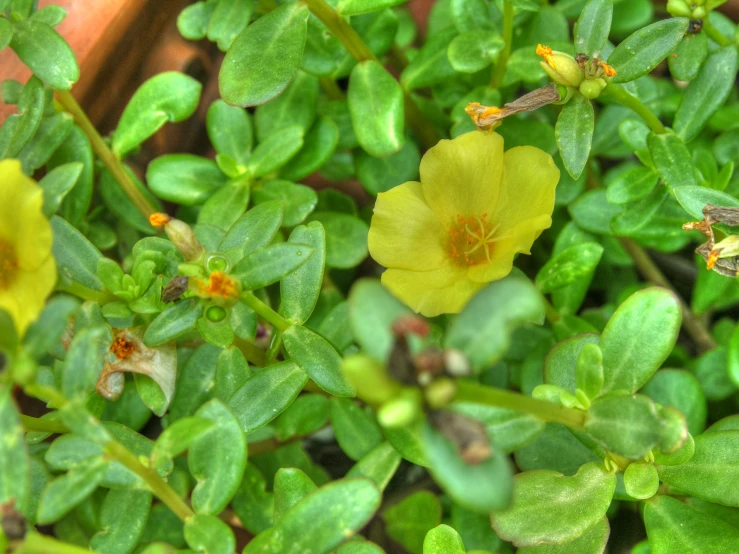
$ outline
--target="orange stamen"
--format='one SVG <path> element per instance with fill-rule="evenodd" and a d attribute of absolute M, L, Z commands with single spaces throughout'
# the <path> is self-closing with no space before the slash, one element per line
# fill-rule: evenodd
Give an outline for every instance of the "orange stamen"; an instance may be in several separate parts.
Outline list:
<path fill-rule="evenodd" d="M 709 253 L 707 261 L 707 269 L 710 270 L 714 267 L 719 258 L 720 251 L 714 249 Z"/>
<path fill-rule="evenodd" d="M 237 284 L 222 271 L 215 271 L 210 274 L 207 284 L 199 281 L 199 289 L 200 293 L 206 296 L 219 296 L 225 298 L 237 297 L 238 293 Z"/>
<path fill-rule="evenodd" d="M 546 45 L 538 44 L 536 50 L 537 55 L 544 58 L 547 63 L 551 65 L 551 59 L 553 55 L 552 49 Z"/>
<path fill-rule="evenodd" d="M 172 218 L 168 215 L 164 213 L 158 212 L 150 215 L 149 220 L 150 224 L 155 227 L 160 227 L 166 225 Z"/>
<path fill-rule="evenodd" d="M 616 75 L 618 73 L 617 72 L 612 66 L 601 60 L 598 60 L 598 62 L 599 66 L 603 69 L 607 77 L 611 77 Z"/>
<path fill-rule="evenodd" d="M 121 336 L 118 336 L 113 342 L 109 350 L 120 360 L 128 358 L 135 350 L 135 346 L 133 342 L 128 340 Z"/>

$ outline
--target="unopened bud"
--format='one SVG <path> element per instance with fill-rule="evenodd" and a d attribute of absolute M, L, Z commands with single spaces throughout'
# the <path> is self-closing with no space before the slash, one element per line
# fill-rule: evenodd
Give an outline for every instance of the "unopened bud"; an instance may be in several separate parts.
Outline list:
<path fill-rule="evenodd" d="M 535 53 L 545 59 L 540 64 L 553 81 L 562 85 L 567 86 L 578 87 L 584 78 L 584 72 L 573 56 L 557 51 L 553 51 L 550 47 L 539 44 Z"/>
<path fill-rule="evenodd" d="M 669 14 L 675 17 L 690 17 L 692 13 L 691 8 L 685 0 L 668 0 L 666 8 Z"/>
<path fill-rule="evenodd" d="M 607 85 L 606 81 L 601 78 L 597 78 L 599 79 L 586 80 L 581 83 L 579 89 L 580 93 L 586 98 L 591 100 L 599 97 L 600 94 Z"/>
<path fill-rule="evenodd" d="M 404 427 L 412 423 L 417 419 L 421 412 L 421 401 L 418 389 L 405 389 L 400 396 L 392 399 L 381 406 L 377 413 L 378 421 L 380 425 L 386 428 L 395 428 Z"/>
<path fill-rule="evenodd" d="M 362 353 L 345 358 L 342 365 L 342 372 L 351 385 L 355 388 L 360 399 L 370 404 L 379 405 L 387 402 L 399 394 L 401 389 L 399 384 L 390 378 L 383 364 Z"/>
<path fill-rule="evenodd" d="M 188 262 L 197 260 L 204 254 L 204 249 L 191 227 L 183 221 L 174 218 L 162 213 L 155 213 L 150 216 L 150 222 L 154 227 L 163 226 L 167 236 Z"/>
<path fill-rule="evenodd" d="M 436 409 L 445 407 L 453 401 L 456 391 L 456 385 L 452 379 L 442 378 L 434 381 L 425 388 L 425 397 L 427 402 L 432 408 Z"/>

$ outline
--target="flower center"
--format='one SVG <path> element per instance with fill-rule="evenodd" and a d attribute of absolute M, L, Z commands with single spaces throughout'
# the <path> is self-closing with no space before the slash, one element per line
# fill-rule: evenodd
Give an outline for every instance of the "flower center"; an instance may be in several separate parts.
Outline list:
<path fill-rule="evenodd" d="M 494 224 L 487 220 L 487 213 L 480 216 L 472 216 L 464 217 L 458 214 L 456 221 L 449 230 L 448 250 L 452 258 L 459 263 L 469 265 L 476 265 L 490 262 L 494 243 L 508 237 L 507 235 L 495 236 L 500 224 Z"/>
<path fill-rule="evenodd" d="M 233 298 L 238 296 L 238 289 L 236 283 L 222 271 L 213 271 L 210 275 L 207 283 L 199 282 L 199 291 L 202 296 L 210 297 L 217 296 L 225 298 Z"/>
<path fill-rule="evenodd" d="M 15 272 L 18 268 L 18 260 L 14 248 L 8 243 L 0 239 L 0 290 L 8 288 L 14 276 Z"/>

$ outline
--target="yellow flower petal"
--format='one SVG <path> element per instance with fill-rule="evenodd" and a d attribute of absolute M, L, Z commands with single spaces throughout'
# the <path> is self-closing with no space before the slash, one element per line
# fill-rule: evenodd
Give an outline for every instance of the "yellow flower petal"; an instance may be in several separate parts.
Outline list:
<path fill-rule="evenodd" d="M 473 131 L 450 140 L 443 140 L 425 153 L 420 164 L 420 172 L 423 196 L 427 204 L 437 215 L 445 227 L 454 223 L 458 216 L 479 216 L 486 212 L 490 212 L 497 204 L 500 189 L 504 158 L 502 137 L 495 133 Z"/>
<path fill-rule="evenodd" d="M 56 282 L 57 275 L 55 261 L 53 256 L 48 256 L 46 261 L 42 265 L 32 272 L 20 272 L 7 289 L 0 289 L 0 308 L 5 309 L 14 320 L 20 336 L 24 335 L 28 326 L 37 319 L 44 307 L 46 299 L 52 291 Z"/>
<path fill-rule="evenodd" d="M 43 191 L 34 180 L 23 174 L 19 160 L 8 159 L 0 162 L 0 240 L 12 245 L 15 251 L 20 269 L 28 271 L 38 268 L 49 257 L 53 240 L 50 224 L 42 214 Z"/>
<path fill-rule="evenodd" d="M 491 220 L 499 225 L 499 234 L 504 234 L 526 220 L 542 215 L 551 216 L 554 206 L 555 190 L 560 174 L 551 156 L 540 149 L 530 146 L 513 147 L 505 152 L 503 176 L 498 201 Z"/>
<path fill-rule="evenodd" d="M 493 244 L 490 263 L 471 266 L 468 271 L 468 278 L 474 282 L 485 283 L 505 277 L 512 270 L 515 254 L 519 253 L 530 254 L 530 249 L 533 243 L 543 230 L 551 226 L 551 215 L 541 215 L 521 222 L 515 227 L 504 232 L 507 237 Z"/>
<path fill-rule="evenodd" d="M 447 266 L 440 269 L 431 271 L 411 271 L 400 269 L 389 269 L 383 273 L 381 279 L 382 283 L 389 291 L 415 311 L 427 317 L 432 317 L 445 313 L 459 313 L 474 294 L 484 285 L 470 281 L 466 275 L 466 268 L 455 266 Z"/>
<path fill-rule="evenodd" d="M 378 194 L 371 223 L 368 240 L 370 254 L 377 262 L 386 267 L 423 271 L 436 269 L 444 265 L 446 255 L 443 249 L 446 234 L 437 217 L 425 203 L 421 190 L 421 184 L 417 182 L 408 182 L 393 188 L 387 192 Z"/>

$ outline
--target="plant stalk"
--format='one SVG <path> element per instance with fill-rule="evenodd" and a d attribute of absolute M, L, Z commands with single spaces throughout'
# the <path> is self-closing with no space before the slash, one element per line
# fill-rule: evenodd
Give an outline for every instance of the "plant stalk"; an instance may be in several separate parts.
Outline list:
<path fill-rule="evenodd" d="M 621 104 L 631 109 L 645 121 L 652 131 L 658 134 L 665 134 L 667 130 L 654 113 L 637 98 L 621 88 L 612 84 L 608 84 L 604 91 L 615 100 Z"/>
<path fill-rule="evenodd" d="M 47 419 L 37 418 L 21 414 L 20 417 L 22 425 L 27 432 L 39 432 L 62 433 L 68 433 L 69 429 L 61 422 Z"/>
<path fill-rule="evenodd" d="M 715 349 L 718 345 L 701 321 L 697 319 L 685 302 L 677 293 L 669 281 L 654 263 L 643 248 L 633 241 L 626 238 L 618 238 L 621 244 L 634 261 L 637 268 L 644 278 L 671 291 L 677 296 L 682 314 L 682 325 L 702 352 Z"/>
<path fill-rule="evenodd" d="M 503 39 L 505 43 L 503 49 L 500 53 L 494 69 L 490 84 L 491 88 L 497 89 L 501 86 L 504 79 L 511 50 L 513 34 L 513 28 L 514 12 L 512 0 L 504 0 L 503 7 Z"/>
<path fill-rule="evenodd" d="M 74 97 L 67 91 L 57 91 L 57 99 L 64 109 L 73 116 L 76 122 L 91 142 L 92 149 L 104 164 L 139 211 L 148 219 L 150 215 L 157 211 L 141 193 L 138 189 L 120 161 L 113 153 L 104 141 Z"/>
<path fill-rule="evenodd" d="M 292 324 L 281 316 L 275 311 L 249 291 L 247 291 L 242 293 L 240 297 L 241 301 L 255 312 L 263 319 L 272 325 L 281 332 L 287 330 Z"/>
<path fill-rule="evenodd" d="M 489 405 L 513 410 L 530 414 L 543 421 L 560 423 L 576 429 L 582 429 L 586 418 L 586 413 L 582 411 L 557 405 L 552 403 L 532 398 L 523 394 L 503 389 L 491 387 L 457 380 L 454 400 Z"/>

